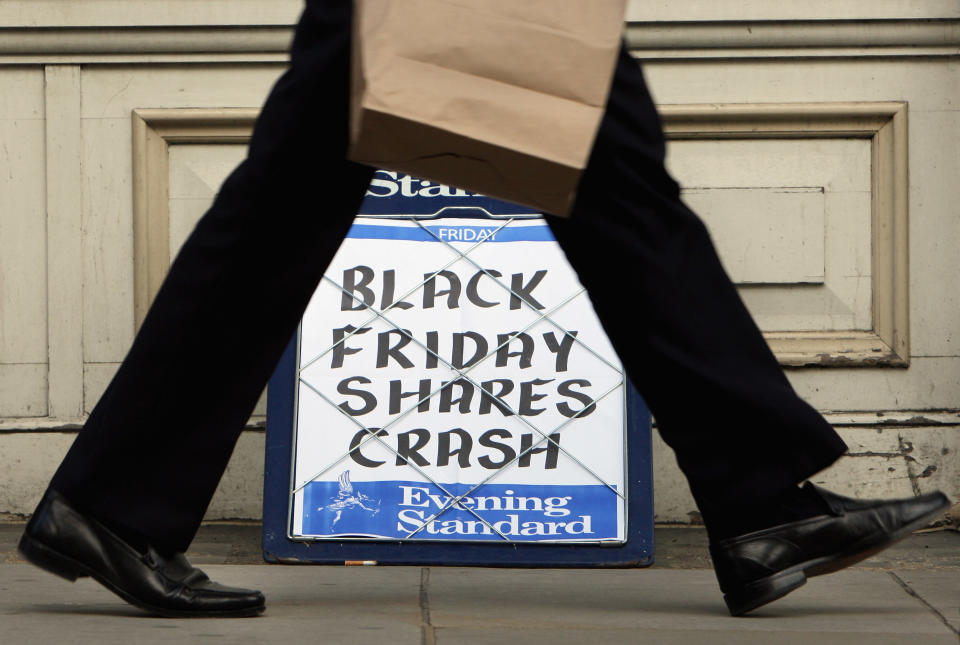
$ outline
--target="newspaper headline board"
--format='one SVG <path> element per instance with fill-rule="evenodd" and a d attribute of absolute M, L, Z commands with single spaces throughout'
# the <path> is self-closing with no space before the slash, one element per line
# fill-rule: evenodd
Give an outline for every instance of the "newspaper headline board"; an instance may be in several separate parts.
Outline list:
<path fill-rule="evenodd" d="M 627 450 L 628 408 L 631 404 L 622 369 L 585 293 L 543 219 L 506 203 L 380 170 L 371 185 L 366 202 L 303 316 L 300 331 L 271 383 L 267 480 L 285 470 L 284 532 L 264 531 L 267 559 L 283 559 L 275 547 L 299 543 L 321 550 L 366 550 L 385 545 L 413 547 L 513 545 L 623 547 L 636 532 L 630 521 L 649 514 L 649 490 L 633 503 L 645 505 L 644 513 L 631 512 L 631 470 Z M 648 443 L 648 422 L 643 409 L 645 427 L 641 440 Z M 279 432 L 283 449 L 270 451 Z M 280 456 L 278 467 L 271 467 L 271 454 Z M 292 427 L 275 428 L 281 417 Z"/>

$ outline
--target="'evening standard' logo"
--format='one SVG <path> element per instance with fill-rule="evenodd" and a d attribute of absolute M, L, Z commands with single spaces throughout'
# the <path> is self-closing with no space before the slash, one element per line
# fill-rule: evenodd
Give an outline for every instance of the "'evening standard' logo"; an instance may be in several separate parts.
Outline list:
<path fill-rule="evenodd" d="M 502 540 L 501 534 L 515 541 L 597 541 L 617 539 L 617 494 L 603 485 L 508 485 L 486 484 L 437 517 L 432 517 L 451 504 L 452 498 L 433 484 L 403 481 L 381 481 L 353 483 L 350 495 L 356 499 L 379 500 L 377 512 L 358 503 L 335 516 L 331 511 L 329 500 L 344 496 L 340 482 L 314 481 L 305 488 L 303 534 L 320 537 L 367 536 L 395 539 L 407 538 L 437 540 Z M 473 487 L 468 484 L 443 484 L 444 488 L 454 496 L 462 495 Z"/>
<path fill-rule="evenodd" d="M 433 216 L 448 208 L 464 209 L 469 208 L 480 209 L 492 215 L 502 216 L 537 215 L 542 214 L 533 209 L 501 201 L 490 197 L 392 171 L 378 170 L 374 175 L 358 214 L 362 216 Z"/>

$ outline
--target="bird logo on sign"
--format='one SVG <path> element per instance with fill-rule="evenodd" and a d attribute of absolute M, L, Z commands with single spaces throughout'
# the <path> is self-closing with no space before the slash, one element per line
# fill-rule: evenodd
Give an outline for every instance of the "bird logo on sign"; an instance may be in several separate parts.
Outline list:
<path fill-rule="evenodd" d="M 330 498 L 330 503 L 317 509 L 330 511 L 335 513 L 331 526 L 336 526 L 340 520 L 344 511 L 358 509 L 369 512 L 373 517 L 380 512 L 380 501 L 355 490 L 349 475 L 350 471 L 346 470 L 339 475 L 339 485 L 340 489 L 336 496 Z"/>

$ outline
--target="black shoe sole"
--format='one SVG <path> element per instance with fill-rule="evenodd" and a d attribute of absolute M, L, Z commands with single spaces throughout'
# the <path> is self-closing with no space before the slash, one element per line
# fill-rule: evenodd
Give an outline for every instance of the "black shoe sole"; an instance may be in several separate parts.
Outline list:
<path fill-rule="evenodd" d="M 24 533 L 19 542 L 18 550 L 27 561 L 40 568 L 67 580 L 73 582 L 82 577 L 91 577 L 128 603 L 154 615 L 171 618 L 206 617 L 252 617 L 260 614 L 266 609 L 264 604 L 247 608 L 221 611 L 187 611 L 159 608 L 143 602 L 126 592 L 85 565 L 63 554 Z"/>
<path fill-rule="evenodd" d="M 892 533 L 868 536 L 843 552 L 803 562 L 770 576 L 745 585 L 738 593 L 725 593 L 724 598 L 731 616 L 741 616 L 751 611 L 776 600 L 804 585 L 808 578 L 830 573 L 843 569 L 874 555 L 882 551 L 905 538 L 951 507 L 951 503 L 945 498 L 942 505 Z"/>

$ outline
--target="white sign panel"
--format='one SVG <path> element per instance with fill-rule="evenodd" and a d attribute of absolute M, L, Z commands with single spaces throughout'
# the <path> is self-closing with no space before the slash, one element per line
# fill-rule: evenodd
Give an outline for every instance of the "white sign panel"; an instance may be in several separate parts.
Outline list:
<path fill-rule="evenodd" d="M 342 538 L 479 541 L 624 542 L 626 532 L 624 380 L 617 358 L 568 262 L 542 219 L 437 218 L 422 220 L 358 218 L 307 309 L 301 327 L 291 537 L 307 539 Z"/>

